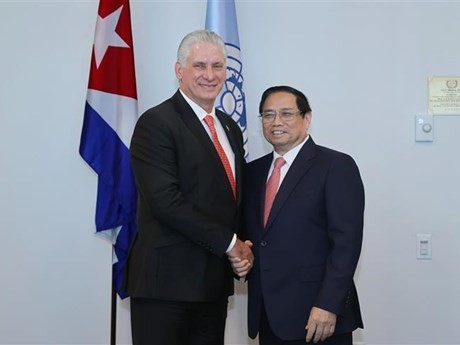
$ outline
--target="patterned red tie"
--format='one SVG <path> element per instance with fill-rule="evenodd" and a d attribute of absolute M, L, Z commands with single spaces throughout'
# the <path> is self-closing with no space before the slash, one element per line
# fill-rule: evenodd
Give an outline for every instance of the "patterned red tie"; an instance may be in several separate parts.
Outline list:
<path fill-rule="evenodd" d="M 265 197 L 264 214 L 264 227 L 266 224 L 277 192 L 279 184 L 281 168 L 286 162 L 283 157 L 277 157 L 274 163 L 274 168 L 271 175 L 268 180 L 266 187 Z"/>
<path fill-rule="evenodd" d="M 210 130 L 213 143 L 219 156 L 226 173 L 231 186 L 234 198 L 236 199 L 236 185 L 232 170 L 227 156 L 224 150 L 219 141 L 214 123 L 214 118 L 210 115 L 206 115 L 204 118 L 205 123 L 207 124 Z"/>

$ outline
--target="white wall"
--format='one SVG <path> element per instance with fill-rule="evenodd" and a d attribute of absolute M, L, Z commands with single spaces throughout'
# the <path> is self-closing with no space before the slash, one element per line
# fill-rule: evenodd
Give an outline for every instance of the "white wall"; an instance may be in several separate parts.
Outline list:
<path fill-rule="evenodd" d="M 458 251 L 460 247 L 460 162 L 457 151 L 460 146 L 460 116 L 439 116 L 435 118 L 435 139 L 433 143 L 415 143 L 414 138 L 414 115 L 427 110 L 427 77 L 431 75 L 460 75 L 460 2 L 376 1 L 237 1 L 237 8 L 247 102 L 250 159 L 256 158 L 271 149 L 263 141 L 256 116 L 260 95 L 267 87 L 277 84 L 288 84 L 303 90 L 310 99 L 313 110 L 312 135 L 316 142 L 351 154 L 359 164 L 366 189 L 367 204 L 363 252 L 356 277 L 366 329 L 356 333 L 356 340 L 362 344 L 460 344 L 457 326 L 460 320 L 460 288 Z M 78 149 L 98 1 L 68 1 L 0 1 L 0 213 L 0 287 L 0 344 L 109 344 L 111 248 L 109 244 L 93 235 L 96 177 L 79 156 Z M 170 96 L 177 86 L 173 71 L 177 43 L 185 33 L 204 26 L 206 1 L 131 1 L 140 112 Z M 227 344 L 256 344 L 247 340 L 245 324 L 246 286 L 238 283 L 238 294 L 231 299 L 227 335 Z M 433 261 L 415 260 L 415 237 L 416 233 L 431 233 L 433 237 Z M 120 344 L 130 344 L 128 301 L 121 301 L 118 307 L 118 340 Z"/>

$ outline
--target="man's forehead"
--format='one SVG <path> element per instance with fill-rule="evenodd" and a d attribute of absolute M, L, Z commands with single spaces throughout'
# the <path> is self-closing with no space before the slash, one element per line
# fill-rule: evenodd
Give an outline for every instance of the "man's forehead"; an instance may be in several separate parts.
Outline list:
<path fill-rule="evenodd" d="M 215 59 L 225 59 L 225 57 L 221 49 L 218 45 L 208 43 L 204 43 L 202 44 L 196 44 L 192 46 L 190 50 L 190 54 L 189 54 L 191 58 L 198 58 L 202 57 L 203 58 L 208 57 L 208 58 L 212 56 Z"/>

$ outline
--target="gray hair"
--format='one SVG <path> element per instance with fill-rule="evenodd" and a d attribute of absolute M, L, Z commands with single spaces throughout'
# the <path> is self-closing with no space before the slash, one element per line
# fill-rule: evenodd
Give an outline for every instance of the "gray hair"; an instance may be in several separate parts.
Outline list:
<path fill-rule="evenodd" d="M 212 31 L 204 30 L 196 30 L 186 35 L 182 40 L 178 48 L 177 55 L 177 61 L 180 65 L 185 66 L 190 54 L 191 47 L 195 44 L 204 43 L 209 43 L 217 45 L 221 49 L 226 61 L 227 57 L 227 51 L 224 42 L 221 37 Z"/>

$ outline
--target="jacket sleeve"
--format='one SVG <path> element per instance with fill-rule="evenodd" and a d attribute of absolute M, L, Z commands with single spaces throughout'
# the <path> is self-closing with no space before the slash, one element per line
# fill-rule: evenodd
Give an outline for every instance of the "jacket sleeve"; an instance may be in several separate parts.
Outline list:
<path fill-rule="evenodd" d="M 353 293 L 353 278 L 358 262 L 361 250 L 363 234 L 364 198 L 364 189 L 358 168 L 350 156 L 343 154 L 337 157 L 330 166 L 325 187 L 328 237 L 331 244 L 331 250 L 327 260 L 325 274 L 315 304 L 318 307 L 340 315 L 343 311 L 349 294 Z"/>

